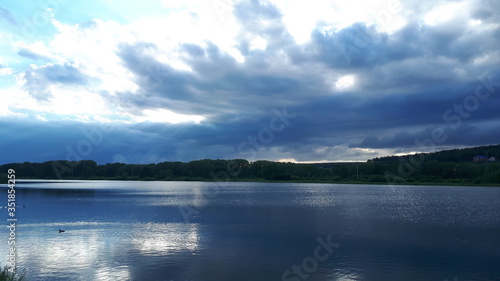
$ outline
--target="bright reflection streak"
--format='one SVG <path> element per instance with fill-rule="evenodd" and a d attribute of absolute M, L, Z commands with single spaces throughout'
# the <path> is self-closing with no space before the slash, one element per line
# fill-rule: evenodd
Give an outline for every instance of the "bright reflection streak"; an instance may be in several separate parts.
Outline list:
<path fill-rule="evenodd" d="M 367 279 L 363 276 L 355 273 L 347 273 L 341 272 L 337 272 L 331 275 L 331 280 L 342 281 L 349 281 L 362 280 Z"/>
<path fill-rule="evenodd" d="M 201 187 L 194 187 L 193 190 L 193 206 L 200 209 L 206 207 L 206 206 L 208 203 L 204 193 L 204 189 Z"/>
<path fill-rule="evenodd" d="M 304 196 L 297 198 L 296 202 L 292 203 L 305 206 L 311 206 L 321 208 L 321 207 L 336 206 L 340 204 L 338 197 L 328 195 L 332 193 L 328 185 L 312 184 L 304 184 L 304 188 L 302 190 Z M 318 214 L 321 216 L 321 213 Z"/>
<path fill-rule="evenodd" d="M 106 266 L 98 269 L 96 273 L 96 279 L 94 280 L 130 280 L 131 276 L 130 275 L 130 271 L 128 266 L 122 266 L 116 267 Z"/>
<path fill-rule="evenodd" d="M 40 266 L 40 270 L 44 275 L 49 276 L 55 272 L 61 272 L 76 273 L 81 272 L 91 267 L 98 258 L 99 252 L 99 244 L 102 244 L 97 236 L 85 236 L 69 234 L 70 235 L 54 235 L 50 237 L 45 237 L 46 241 L 39 241 L 36 246 L 38 249 L 34 252 L 29 250 L 29 255 L 38 255 L 37 260 L 42 261 L 43 266 Z"/>
<path fill-rule="evenodd" d="M 197 224 L 186 225 L 184 224 L 175 224 L 145 223 L 136 226 L 133 232 L 132 248 L 140 251 L 143 255 L 160 256 L 172 255 L 187 250 L 191 252 L 197 251 L 199 248 L 199 239 L 200 241 L 198 226 Z"/>

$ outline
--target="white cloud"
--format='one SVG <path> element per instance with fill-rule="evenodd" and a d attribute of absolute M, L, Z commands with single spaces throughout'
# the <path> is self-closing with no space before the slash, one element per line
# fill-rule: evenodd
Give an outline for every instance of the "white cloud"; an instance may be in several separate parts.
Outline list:
<path fill-rule="evenodd" d="M 56 55 L 51 51 L 49 49 L 45 44 L 44 42 L 40 41 L 36 41 L 30 44 L 26 43 L 27 42 L 18 41 L 13 44 L 15 49 L 17 50 L 17 52 L 26 57 L 26 53 L 30 54 L 31 56 L 35 56 L 40 58 L 51 59 L 55 59 L 53 60 L 58 61 L 60 62 L 65 60 L 61 57 Z"/>
<path fill-rule="evenodd" d="M 335 85 L 337 89 L 342 90 L 349 88 L 354 85 L 355 80 L 353 75 L 345 75 L 347 76 L 342 76 L 342 77 L 338 79 Z"/>
<path fill-rule="evenodd" d="M 482 22 L 481 20 L 469 20 L 468 23 L 469 26 L 474 27 L 483 23 Z"/>
<path fill-rule="evenodd" d="M 5 75 L 9 75 L 13 73 L 13 70 L 6 65 L 5 66 L 3 58 L 0 57 L 0 76 Z"/>
<path fill-rule="evenodd" d="M 0 116 L 22 116 L 26 117 L 29 116 L 24 113 L 17 112 L 17 108 L 22 105 L 26 101 L 24 100 L 32 98 L 25 92 L 20 90 L 16 87 L 10 87 L 8 88 L 0 89 Z"/>
<path fill-rule="evenodd" d="M 89 76 L 100 80 L 99 90 L 108 92 L 112 94 L 117 92 L 124 91 L 134 92 L 139 88 L 133 81 L 133 76 L 127 68 L 123 66 L 121 60 L 116 53 L 119 44 L 131 42 L 133 37 L 127 29 L 115 22 L 111 21 L 105 21 L 94 19 L 92 27 L 84 27 L 77 25 L 67 25 L 54 21 L 59 32 L 49 44 L 53 52 L 65 58 L 66 61 L 73 62 L 79 65 L 80 71 Z"/>
<path fill-rule="evenodd" d="M 200 116 L 188 116 L 166 110 L 161 112 L 144 112 L 146 118 L 131 115 L 125 109 L 114 106 L 100 95 L 118 96 L 122 93 L 143 94 L 137 82 L 139 78 L 130 71 L 119 56 L 118 51 L 122 45 L 151 44 L 152 47 L 146 50 L 148 56 L 177 70 L 192 71 L 189 65 L 184 62 L 179 48 L 182 43 L 193 43 L 204 47 L 210 41 L 221 50 L 243 64 L 246 58 L 236 49 L 236 36 L 242 31 L 232 15 L 228 15 L 224 23 L 214 17 L 213 11 L 205 12 L 195 5 L 200 1 L 193 1 L 186 3 L 177 1 L 174 6 L 180 5 L 185 8 L 172 11 L 168 17 L 161 18 L 139 19 L 126 24 L 120 24 L 114 21 L 94 19 L 84 24 L 68 25 L 53 19 L 52 23 L 58 31 L 51 41 L 29 43 L 19 42 L 14 46 L 19 50 L 24 49 L 37 56 L 53 59 L 50 63 L 31 66 L 34 70 L 57 64 L 75 66 L 81 74 L 91 79 L 91 84 L 68 87 L 55 81 L 43 80 L 46 90 L 53 98 L 49 101 L 39 102 L 23 93 L 27 100 L 26 104 L 15 107 L 34 111 L 65 115 L 95 116 L 121 116 L 132 121 L 140 122 L 145 120 L 161 122 L 201 122 L 204 118 Z M 11 69 L 1 69 L 0 74 L 12 74 Z M 186 8 L 193 8 L 199 14 L 193 15 L 193 11 Z M 261 41 L 259 47 L 263 47 Z"/>
<path fill-rule="evenodd" d="M 327 146 L 323 146 L 323 147 L 314 148 L 313 151 L 314 153 L 319 154 L 323 154 L 327 152 L 328 148 Z"/>
<path fill-rule="evenodd" d="M 277 0 L 272 2 L 280 9 L 283 14 L 283 21 L 290 33 L 298 44 L 303 44 L 309 41 L 311 32 L 314 30 L 319 22 L 331 23 L 338 14 L 337 7 L 328 1 L 315 0 L 313 1 L 301 1 Z"/>
<path fill-rule="evenodd" d="M 199 5 L 201 1 L 197 0 L 160 0 L 160 3 L 165 7 L 171 9 L 192 9 Z"/>
<path fill-rule="evenodd" d="M 290 163 L 297 163 L 297 159 L 293 158 L 284 158 L 282 159 L 278 159 L 277 162 Z"/>
<path fill-rule="evenodd" d="M 424 16 L 424 22 L 430 26 L 435 26 L 449 21 L 461 17 L 466 18 L 466 13 L 470 10 L 468 2 L 455 2 L 453 3 L 447 3 L 436 7 L 429 12 Z"/>
<path fill-rule="evenodd" d="M 93 116 L 98 115 L 107 115 L 111 114 L 106 105 L 106 101 L 99 94 L 77 87 L 69 87 L 61 85 L 50 85 L 49 89 L 53 96 L 53 100 L 40 102 L 28 95 L 25 91 L 19 90 L 16 91 L 16 97 L 11 99 L 10 103 L 12 108 L 16 110 L 25 110 L 35 112 L 52 114 L 56 116 L 79 116 L 82 121 L 89 119 L 93 119 Z"/>
<path fill-rule="evenodd" d="M 250 42 L 250 49 L 255 50 L 265 50 L 267 46 L 267 41 L 263 38 L 259 36 L 258 36 Z"/>
<path fill-rule="evenodd" d="M 152 122 L 165 123 L 176 124 L 180 123 L 189 122 L 199 123 L 205 119 L 203 116 L 197 115 L 192 115 L 178 114 L 169 110 L 161 109 L 156 110 L 152 110 L 148 109 L 143 111 L 144 116 L 138 116 L 133 119 L 139 122 Z"/>
<path fill-rule="evenodd" d="M 9 75 L 13 73 L 13 70 L 10 68 L 0 68 L 0 76 L 7 75 Z"/>
<path fill-rule="evenodd" d="M 39 120 L 40 121 L 47 122 L 48 120 L 41 114 L 35 114 L 35 119 Z"/>
<path fill-rule="evenodd" d="M 238 63 L 243 63 L 245 62 L 245 58 L 238 49 L 234 48 L 230 48 L 232 49 L 227 50 L 227 53 L 233 57 Z"/>
<path fill-rule="evenodd" d="M 244 62 L 244 58 L 239 51 L 234 48 L 237 42 L 235 38 L 241 32 L 234 18 L 230 18 L 223 24 L 214 20 L 210 13 L 201 14 L 194 16 L 189 9 L 171 12 L 168 17 L 162 18 L 141 19 L 122 25 L 112 21 L 106 21 L 95 19 L 90 27 L 85 27 L 78 25 L 66 25 L 53 20 L 59 32 L 50 43 L 50 47 L 53 52 L 61 55 L 68 61 L 74 61 L 79 63 L 83 72 L 92 77 L 100 78 L 102 82 L 101 90 L 112 92 L 121 92 L 126 91 L 135 92 L 139 89 L 133 82 L 134 76 L 123 64 L 122 60 L 117 56 L 117 50 L 122 44 L 149 43 L 153 46 L 147 50 L 149 56 L 176 69 L 181 70 L 191 71 L 190 66 L 185 63 L 180 56 L 179 45 L 186 43 L 193 43 L 204 47 L 208 41 L 212 42 L 224 52 L 232 56 L 239 62 Z"/>
<path fill-rule="evenodd" d="M 298 44 L 303 44 L 309 41 L 311 32 L 316 29 L 329 31 L 330 30 L 337 31 L 358 22 L 363 22 L 377 25 L 378 31 L 392 33 L 402 28 L 406 23 L 401 2 L 393 0 L 377 0 L 373 1 L 357 0 L 342 0 L 333 2 L 320 0 L 304 1 L 280 0 L 274 0 L 273 2 L 283 13 L 283 20 L 288 30 Z"/>

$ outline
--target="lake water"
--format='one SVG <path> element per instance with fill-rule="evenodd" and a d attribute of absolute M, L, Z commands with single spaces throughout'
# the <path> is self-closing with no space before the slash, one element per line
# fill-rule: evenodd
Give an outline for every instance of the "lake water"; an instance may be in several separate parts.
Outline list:
<path fill-rule="evenodd" d="M 26 269 L 28 280 L 166 280 L 185 281 L 218 280 L 293 281 L 310 280 L 500 280 L 500 187 L 396 186 L 272 183 L 154 182 L 90 181 L 45 182 L 17 183 L 17 203 L 26 207 L 17 209 L 17 266 Z M 5 265 L 8 248 L 6 238 L 9 234 L 6 227 L 0 230 L 0 264 Z M 0 205 L 6 205 L 7 191 L 3 200 L 0 196 Z M 6 210 L 2 209 L 5 226 L 7 222 Z"/>

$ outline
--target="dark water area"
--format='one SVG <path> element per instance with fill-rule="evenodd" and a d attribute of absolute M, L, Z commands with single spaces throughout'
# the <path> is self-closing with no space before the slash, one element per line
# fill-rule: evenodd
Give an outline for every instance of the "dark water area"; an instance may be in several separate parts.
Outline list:
<path fill-rule="evenodd" d="M 336 184 L 172 182 L 62 181 L 46 182 L 20 183 L 16 184 L 18 205 L 26 205 L 16 210 L 18 219 L 16 232 L 17 266 L 27 271 L 27 280 L 173 280 L 177 281 L 226 280 L 432 280 L 500 280 L 500 188 L 490 187 L 346 185 Z M 0 232 L 0 263 L 5 266 L 8 250 L 8 230 L 5 226 Z M 7 210 L 0 209 L 7 226 Z"/>

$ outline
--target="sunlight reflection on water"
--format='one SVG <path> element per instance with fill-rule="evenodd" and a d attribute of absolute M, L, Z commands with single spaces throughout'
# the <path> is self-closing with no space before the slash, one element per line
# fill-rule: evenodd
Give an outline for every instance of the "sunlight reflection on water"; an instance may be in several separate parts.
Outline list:
<path fill-rule="evenodd" d="M 28 224 L 22 226 L 20 232 L 29 235 L 21 237 L 29 243 L 20 243 L 18 250 L 19 264 L 31 264 L 30 273 L 44 278 L 54 277 L 55 272 L 58 278 L 69 278 L 73 280 L 128 280 L 130 277 L 129 266 L 113 266 L 113 257 L 121 256 L 125 252 L 134 251 L 143 256 L 158 256 L 162 257 L 171 256 L 187 251 L 194 253 L 199 251 L 199 240 L 198 225 L 194 224 L 172 223 L 136 223 L 132 224 L 87 222 L 70 222 L 66 223 Z M 68 230 L 62 234 L 53 230 L 63 227 Z M 83 271 L 86 277 L 80 277 Z"/>
<path fill-rule="evenodd" d="M 133 238 L 131 243 L 132 248 L 140 251 L 142 255 L 153 256 L 161 256 L 174 255 L 184 251 L 195 252 L 199 250 L 199 240 L 198 225 L 194 224 L 169 224 L 147 223 L 145 224 L 135 225 L 132 236 Z"/>

